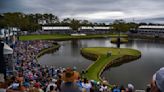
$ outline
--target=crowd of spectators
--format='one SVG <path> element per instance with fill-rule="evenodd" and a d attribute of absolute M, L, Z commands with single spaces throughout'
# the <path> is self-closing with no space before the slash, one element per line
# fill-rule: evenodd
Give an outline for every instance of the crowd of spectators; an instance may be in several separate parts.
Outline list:
<path fill-rule="evenodd" d="M 4 86 L 4 81 L 0 81 L 1 85 L 0 84 L 0 88 L 5 88 L 3 89 L 8 91 L 6 92 L 97 92 L 95 91 L 99 92 L 99 89 L 103 92 L 107 91 L 107 87 L 108 86 L 104 85 L 101 86 L 99 82 L 92 81 L 85 79 L 81 79 L 80 76 L 79 72 L 76 71 L 74 67 L 74 69 L 70 68 L 60 68 L 62 67 L 57 68 L 48 66 L 43 66 L 38 63 L 36 59 L 36 56 L 41 50 L 52 47 L 55 44 L 57 44 L 53 41 L 44 41 L 38 40 L 40 41 L 21 41 L 17 42 L 13 49 L 14 51 L 13 56 L 15 59 L 14 66 L 14 70 L 12 74 L 7 74 L 7 81 L 6 79 L 5 84 Z M 91 88 L 94 91 L 90 91 Z"/>

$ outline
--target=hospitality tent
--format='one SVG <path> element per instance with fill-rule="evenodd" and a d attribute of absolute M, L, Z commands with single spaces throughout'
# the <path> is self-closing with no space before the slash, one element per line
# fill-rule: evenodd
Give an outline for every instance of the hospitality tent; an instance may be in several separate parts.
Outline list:
<path fill-rule="evenodd" d="M 4 55 L 9 54 L 13 54 L 13 49 L 9 47 L 5 42 L 4 44 L 3 53 Z"/>

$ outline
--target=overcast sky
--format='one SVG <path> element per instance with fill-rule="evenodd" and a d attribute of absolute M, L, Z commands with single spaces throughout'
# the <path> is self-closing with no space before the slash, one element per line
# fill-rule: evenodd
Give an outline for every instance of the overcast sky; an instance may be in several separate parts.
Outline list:
<path fill-rule="evenodd" d="M 164 23 L 164 0 L 0 0 L 0 13 L 7 12 L 15 12 L 34 13 L 52 13 L 60 17 L 61 18 L 68 18 L 66 17 L 81 19 L 86 19 L 91 21 L 102 22 L 108 22 L 112 20 L 119 19 L 124 19 L 128 21 L 137 21 L 141 20 L 147 22 L 151 22 Z"/>

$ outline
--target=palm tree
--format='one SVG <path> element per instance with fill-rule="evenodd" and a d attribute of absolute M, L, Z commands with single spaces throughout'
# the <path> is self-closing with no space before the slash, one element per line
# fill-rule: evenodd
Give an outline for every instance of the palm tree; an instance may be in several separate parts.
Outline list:
<path fill-rule="evenodd" d="M 117 48 L 120 48 L 120 32 L 125 32 L 129 31 L 130 27 L 124 20 L 115 20 L 113 23 L 113 27 L 116 32 L 118 33 L 117 42 Z"/>

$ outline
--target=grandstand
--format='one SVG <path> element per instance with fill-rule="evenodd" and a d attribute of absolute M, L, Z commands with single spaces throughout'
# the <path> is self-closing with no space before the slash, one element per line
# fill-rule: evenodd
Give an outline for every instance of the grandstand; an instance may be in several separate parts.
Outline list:
<path fill-rule="evenodd" d="M 53 33 L 65 34 L 69 34 L 72 33 L 72 28 L 71 28 L 67 26 L 42 26 L 42 30 L 45 31 L 47 31 Z"/>
<path fill-rule="evenodd" d="M 109 33 L 112 29 L 112 27 L 104 27 L 97 26 L 93 27 L 93 28 L 95 32 L 100 34 Z"/>
<path fill-rule="evenodd" d="M 149 35 L 153 36 L 164 37 L 164 26 L 162 25 L 142 25 L 138 27 L 137 32 L 139 34 Z"/>
<path fill-rule="evenodd" d="M 79 28 L 80 33 L 93 34 L 101 34 L 108 33 L 113 29 L 111 27 L 107 27 L 97 26 L 92 27 L 90 26 L 83 26 Z"/>
<path fill-rule="evenodd" d="M 67 26 L 42 26 L 42 30 L 48 32 L 52 33 L 67 34 L 77 33 L 92 34 L 102 34 L 109 33 L 112 29 L 112 27 L 106 27 L 96 26 L 92 27 L 90 26 L 83 26 L 79 27 L 77 31 L 76 32 L 72 30 L 73 29 Z"/>

